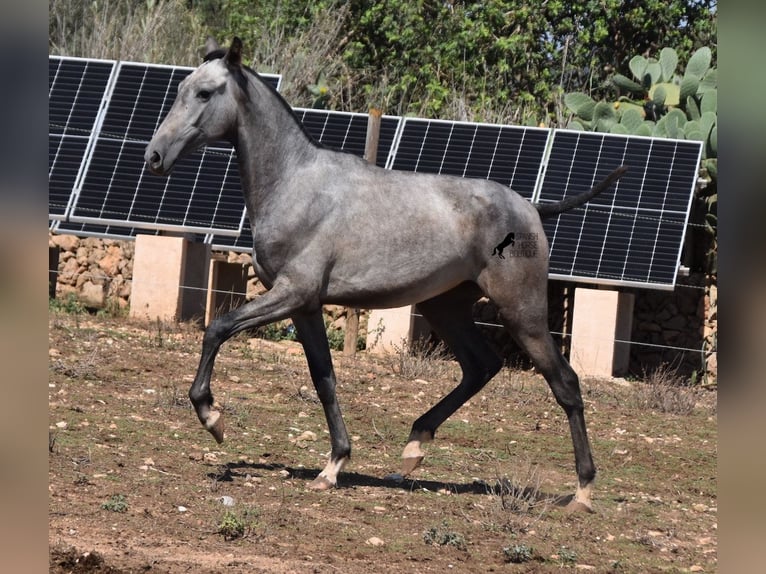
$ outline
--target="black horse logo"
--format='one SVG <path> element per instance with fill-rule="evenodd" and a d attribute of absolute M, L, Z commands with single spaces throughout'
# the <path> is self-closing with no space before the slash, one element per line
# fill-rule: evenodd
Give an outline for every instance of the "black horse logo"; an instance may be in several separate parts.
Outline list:
<path fill-rule="evenodd" d="M 498 255 L 499 258 L 504 259 L 503 250 L 506 247 L 515 245 L 515 232 L 509 232 L 503 241 L 496 246 L 493 250 L 492 255 Z"/>

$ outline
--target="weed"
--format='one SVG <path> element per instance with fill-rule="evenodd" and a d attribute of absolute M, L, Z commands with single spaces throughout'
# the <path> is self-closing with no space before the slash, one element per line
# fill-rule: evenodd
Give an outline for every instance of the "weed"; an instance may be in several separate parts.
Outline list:
<path fill-rule="evenodd" d="M 441 342 L 434 345 L 423 339 L 418 339 L 409 344 L 403 340 L 401 346 L 393 345 L 394 353 L 389 355 L 393 372 L 407 379 L 414 379 L 418 378 L 435 380 L 447 377 L 454 368 L 451 354 L 445 345 Z"/>
<path fill-rule="evenodd" d="M 442 546 L 452 546 L 461 550 L 466 550 L 466 542 L 464 537 L 460 534 L 449 529 L 449 526 L 445 520 L 440 526 L 429 528 L 423 535 L 424 542 L 429 545 Z"/>
<path fill-rule="evenodd" d="M 49 298 L 49 310 L 50 312 L 74 315 L 83 315 L 88 313 L 84 305 L 80 302 L 75 293 L 68 293 L 63 299 Z"/>
<path fill-rule="evenodd" d="M 244 537 L 251 532 L 253 528 L 257 525 L 258 512 L 252 509 L 246 509 L 239 513 L 229 510 L 225 511 L 218 525 L 217 533 L 222 535 L 226 541 L 229 541 Z"/>
<path fill-rule="evenodd" d="M 101 504 L 101 508 L 113 512 L 124 513 L 128 511 L 128 506 L 125 495 L 120 494 L 116 494 L 111 496 L 107 501 Z"/>
<path fill-rule="evenodd" d="M 574 565 L 577 560 L 577 556 L 576 552 L 570 549 L 565 546 L 561 546 L 557 553 L 559 561 L 564 565 Z"/>
<path fill-rule="evenodd" d="M 519 544 L 512 546 L 503 548 L 503 552 L 506 562 L 515 563 L 523 563 L 531 561 L 534 555 L 534 549 L 523 544 Z"/>
<path fill-rule="evenodd" d="M 696 391 L 684 383 L 682 377 L 677 374 L 677 370 L 667 364 L 663 364 L 650 374 L 645 375 L 645 382 L 634 384 L 634 401 L 637 408 L 654 410 L 664 413 L 687 415 L 693 413 L 697 400 Z"/>
<path fill-rule="evenodd" d="M 115 296 L 107 299 L 104 307 L 96 312 L 96 317 L 107 318 L 124 318 L 128 316 L 129 310 L 128 305 L 120 306 L 119 301 Z"/>

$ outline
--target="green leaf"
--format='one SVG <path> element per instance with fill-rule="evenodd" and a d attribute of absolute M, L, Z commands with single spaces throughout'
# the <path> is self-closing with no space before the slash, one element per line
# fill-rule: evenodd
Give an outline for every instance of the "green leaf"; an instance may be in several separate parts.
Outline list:
<path fill-rule="evenodd" d="M 707 111 L 717 113 L 717 90 L 710 90 L 703 95 L 700 105 L 700 110 L 703 114 Z"/>
<path fill-rule="evenodd" d="M 653 86 L 650 92 L 650 97 L 653 102 L 659 106 L 661 106 L 665 103 L 666 97 L 666 90 L 663 84 Z"/>
<path fill-rule="evenodd" d="M 682 101 L 687 99 L 688 97 L 693 96 L 697 93 L 699 85 L 699 79 L 695 76 L 689 75 L 687 74 L 682 78 L 680 88 L 680 94 L 679 96 Z"/>
<path fill-rule="evenodd" d="M 685 113 L 681 110 L 677 108 L 672 108 L 666 115 L 666 117 L 671 118 L 675 121 L 679 128 L 683 128 L 687 121 L 687 117 Z"/>
<path fill-rule="evenodd" d="M 590 121 L 593 117 L 594 109 L 597 103 L 588 95 L 576 92 L 572 92 L 565 95 L 564 101 L 567 108 L 578 116 L 587 121 Z"/>
<path fill-rule="evenodd" d="M 717 126 L 714 126 L 710 132 L 709 141 L 709 145 L 711 154 L 717 158 Z M 717 162 L 716 164 L 716 175 L 717 173 Z"/>
<path fill-rule="evenodd" d="M 613 105 L 603 101 L 597 103 L 594 109 L 593 118 L 595 121 L 606 120 L 616 121 L 617 117 L 615 110 Z"/>
<path fill-rule="evenodd" d="M 642 136 L 651 137 L 653 133 L 653 126 L 648 122 L 643 122 L 633 133 L 638 136 Z"/>
<path fill-rule="evenodd" d="M 595 123 L 595 131 L 607 133 L 611 131 L 614 125 L 618 125 L 617 124 L 616 120 L 612 118 L 599 118 Z"/>
<path fill-rule="evenodd" d="M 651 61 L 647 64 L 645 74 L 651 75 L 651 86 L 661 81 L 662 73 L 662 69 L 658 61 Z"/>
<path fill-rule="evenodd" d="M 625 90 L 636 93 L 643 93 L 644 91 L 643 87 L 639 84 L 630 79 L 623 75 L 619 74 L 615 74 L 612 78 L 613 84 L 618 87 Z"/>
<path fill-rule="evenodd" d="M 680 102 L 680 87 L 676 84 L 668 82 L 655 84 L 649 92 L 649 97 L 658 104 L 663 104 L 667 106 L 678 106 Z M 664 95 L 662 101 L 657 101 L 655 95 L 660 88 L 662 89 Z"/>
<path fill-rule="evenodd" d="M 620 122 L 626 129 L 630 133 L 635 133 L 644 122 L 644 119 L 641 113 L 635 109 L 631 109 L 623 110 Z"/>
<path fill-rule="evenodd" d="M 706 142 L 706 136 L 703 132 L 699 120 L 693 120 L 688 122 L 683 126 L 683 130 L 687 140 Z"/>
<path fill-rule="evenodd" d="M 661 50 L 659 59 L 662 70 L 662 78 L 665 82 L 672 80 L 674 74 L 678 63 L 678 56 L 676 52 L 673 48 L 666 47 Z"/>
<path fill-rule="evenodd" d="M 687 64 L 685 75 L 690 74 L 699 78 L 703 78 L 709 69 L 712 57 L 712 53 L 709 47 L 701 47 L 692 55 Z"/>
<path fill-rule="evenodd" d="M 700 128 L 703 133 L 703 137 L 704 136 L 706 140 L 708 136 L 717 122 L 717 115 L 713 112 L 707 111 L 702 114 L 700 120 Z"/>
<path fill-rule="evenodd" d="M 629 67 L 635 79 L 641 82 L 643 80 L 648 62 L 643 56 L 637 55 L 632 58 L 629 63 Z"/>
<path fill-rule="evenodd" d="M 703 79 L 699 82 L 698 93 L 703 94 L 709 91 L 717 89 L 717 69 L 711 68 L 705 75 Z"/>
<path fill-rule="evenodd" d="M 609 133 L 616 134 L 624 135 L 628 135 L 630 133 L 629 132 L 625 126 L 619 123 L 616 123 L 611 126 Z"/>
<path fill-rule="evenodd" d="M 568 123 L 567 128 L 568 129 L 578 131 L 585 131 L 588 129 L 581 121 L 577 119 L 573 119 Z"/>
<path fill-rule="evenodd" d="M 687 115 L 690 119 L 694 120 L 698 120 L 701 116 L 698 104 L 694 97 L 688 96 L 686 99 L 686 109 Z"/>

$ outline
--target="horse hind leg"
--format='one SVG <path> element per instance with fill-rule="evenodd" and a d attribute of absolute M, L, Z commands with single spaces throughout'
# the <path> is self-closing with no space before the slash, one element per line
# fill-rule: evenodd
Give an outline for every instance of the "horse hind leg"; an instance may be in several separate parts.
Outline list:
<path fill-rule="evenodd" d="M 578 377 L 556 345 L 549 331 L 547 321 L 547 301 L 542 297 L 533 302 L 514 299 L 512 306 L 501 306 L 499 310 L 504 322 L 514 338 L 529 355 L 538 371 L 543 375 L 552 391 L 557 402 L 563 409 L 567 416 L 574 448 L 576 473 L 578 477 L 578 484 L 575 495 L 567 507 L 568 511 L 592 511 L 591 493 L 596 471 L 589 444 L 584 416 L 584 409 Z"/>
<path fill-rule="evenodd" d="M 463 375 L 459 385 L 414 422 L 407 443 L 402 454 L 402 475 L 407 476 L 420 465 L 425 456 L 421 445 L 433 439 L 436 429 L 461 406 L 481 389 L 501 368 L 502 362 L 487 343 L 472 319 L 472 306 L 477 298 L 477 292 L 474 288 L 463 285 L 437 297 L 418 304 L 417 308 L 455 355 L 461 367 Z"/>

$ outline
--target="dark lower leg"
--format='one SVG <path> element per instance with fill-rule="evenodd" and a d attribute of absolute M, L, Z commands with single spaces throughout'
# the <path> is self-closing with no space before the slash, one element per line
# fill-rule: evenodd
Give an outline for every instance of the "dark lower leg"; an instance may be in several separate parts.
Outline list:
<path fill-rule="evenodd" d="M 310 486 L 317 489 L 324 489 L 334 486 L 337 482 L 337 476 L 350 457 L 351 447 L 335 391 L 336 381 L 322 316 L 320 312 L 306 316 L 292 317 L 306 356 L 312 380 L 324 411 L 330 434 L 331 444 L 330 458 L 325 468 Z"/>

